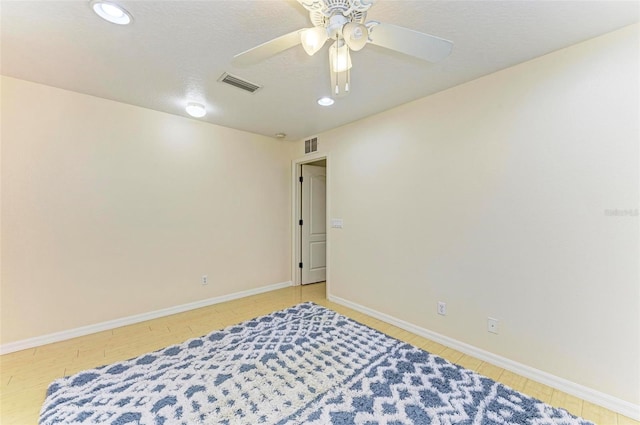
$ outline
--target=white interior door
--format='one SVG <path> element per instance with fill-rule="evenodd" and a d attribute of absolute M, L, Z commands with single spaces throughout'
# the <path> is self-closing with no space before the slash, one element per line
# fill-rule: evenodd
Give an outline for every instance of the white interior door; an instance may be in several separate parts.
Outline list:
<path fill-rule="evenodd" d="M 302 202 L 301 249 L 302 276 L 301 283 L 305 284 L 326 281 L 326 167 L 302 164 Z"/>

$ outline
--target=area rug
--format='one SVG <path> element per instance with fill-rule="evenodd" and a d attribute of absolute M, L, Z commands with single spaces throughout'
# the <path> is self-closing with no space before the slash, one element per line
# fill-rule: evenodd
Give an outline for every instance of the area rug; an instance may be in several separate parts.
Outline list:
<path fill-rule="evenodd" d="M 333 311 L 309 302 L 235 325 L 220 331 L 126 361 L 86 371 L 54 381 L 49 387 L 40 415 L 39 424 L 147 424 L 151 425 L 194 424 L 254 425 L 259 424 L 361 424 L 365 425 L 442 424 L 584 424 L 590 423 L 448 361 L 358 323 Z"/>

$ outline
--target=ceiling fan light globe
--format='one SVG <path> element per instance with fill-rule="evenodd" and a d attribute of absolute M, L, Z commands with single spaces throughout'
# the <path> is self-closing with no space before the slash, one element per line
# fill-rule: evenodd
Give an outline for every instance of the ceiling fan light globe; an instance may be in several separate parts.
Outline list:
<path fill-rule="evenodd" d="M 328 37 L 325 28 L 321 27 L 316 27 L 312 28 L 309 28 L 301 31 L 300 36 L 302 45 L 306 53 L 311 56 L 321 49 L 326 41 Z"/>
<path fill-rule="evenodd" d="M 329 52 L 331 72 L 335 73 L 339 73 L 344 72 L 352 68 L 352 64 L 348 46 L 345 44 L 339 47 L 336 46 L 338 42 L 335 42 L 331 47 Z"/>
<path fill-rule="evenodd" d="M 368 31 L 365 25 L 351 22 L 346 24 L 343 28 L 343 36 L 346 43 L 350 49 L 354 51 L 358 51 L 362 49 L 366 44 L 368 40 Z"/>

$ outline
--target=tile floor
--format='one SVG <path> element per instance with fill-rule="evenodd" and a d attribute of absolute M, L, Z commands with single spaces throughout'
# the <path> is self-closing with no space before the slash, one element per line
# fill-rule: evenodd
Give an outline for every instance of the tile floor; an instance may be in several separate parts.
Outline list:
<path fill-rule="evenodd" d="M 127 359 L 177 343 L 261 315 L 285 308 L 303 301 L 313 301 L 390 335 L 410 343 L 505 384 L 557 407 L 562 407 L 574 414 L 583 417 L 601 425 L 640 425 L 638 422 L 583 400 L 541 384 L 416 335 L 399 328 L 327 300 L 325 294 L 325 284 L 310 285 L 286 288 L 132 325 L 0 356 L 0 425 L 24 425 L 37 424 L 39 410 L 44 400 L 47 387 L 52 380 L 87 369 Z"/>

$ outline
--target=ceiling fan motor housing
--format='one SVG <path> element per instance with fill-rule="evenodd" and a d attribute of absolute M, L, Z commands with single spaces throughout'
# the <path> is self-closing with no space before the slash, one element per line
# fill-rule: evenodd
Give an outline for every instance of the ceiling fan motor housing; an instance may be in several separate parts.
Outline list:
<path fill-rule="evenodd" d="M 328 36 L 335 39 L 337 30 L 332 27 L 337 24 L 338 20 L 333 20 L 334 17 L 343 18 L 340 28 L 345 24 L 351 22 L 363 24 L 366 19 L 367 10 L 373 5 L 373 0 L 298 0 L 298 2 L 310 12 L 310 19 L 314 26 L 321 26 L 327 28 Z"/>
<path fill-rule="evenodd" d="M 328 37 L 334 39 L 338 39 L 342 32 L 344 25 L 350 22 L 347 17 L 346 17 L 340 13 L 336 13 L 329 18 L 329 22 L 327 26 L 326 25 L 327 33 Z"/>

